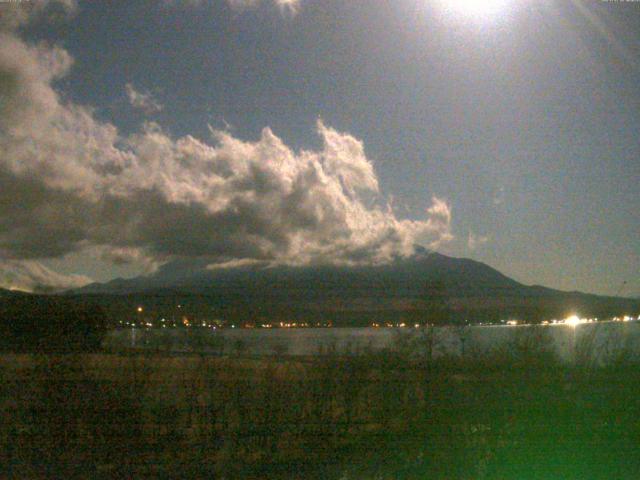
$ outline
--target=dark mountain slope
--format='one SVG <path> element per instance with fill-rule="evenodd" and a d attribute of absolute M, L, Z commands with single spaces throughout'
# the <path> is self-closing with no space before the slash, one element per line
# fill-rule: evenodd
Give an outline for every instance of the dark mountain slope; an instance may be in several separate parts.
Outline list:
<path fill-rule="evenodd" d="M 403 319 L 413 322 L 427 322 L 494 321 L 514 317 L 532 321 L 561 317 L 575 312 L 587 316 L 607 316 L 633 313 L 640 309 L 638 301 L 554 290 L 538 286 L 527 286 L 515 281 L 483 263 L 468 259 L 454 258 L 421 249 L 413 256 L 384 265 L 352 267 L 338 266 L 307 266 L 303 267 L 254 265 L 231 268 L 210 269 L 201 261 L 177 262 L 165 265 L 155 274 L 127 280 L 119 279 L 103 284 L 93 284 L 69 293 L 80 296 L 91 295 L 110 309 L 117 304 L 118 316 L 133 314 L 136 304 L 144 304 L 151 315 L 190 315 L 196 318 L 218 317 L 230 322 L 297 321 L 315 322 L 328 319 L 336 324 L 359 325 Z M 181 303 L 181 312 L 173 311 Z"/>

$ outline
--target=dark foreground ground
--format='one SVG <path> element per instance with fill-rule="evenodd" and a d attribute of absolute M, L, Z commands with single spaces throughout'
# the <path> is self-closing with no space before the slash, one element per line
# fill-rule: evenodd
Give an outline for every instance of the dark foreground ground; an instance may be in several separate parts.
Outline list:
<path fill-rule="evenodd" d="M 308 359 L 266 358 L 260 359 L 154 355 L 3 355 L 0 359 L 0 478 L 99 478 L 466 479 L 581 479 L 640 479 L 640 367 L 622 363 L 607 368 L 563 367 L 547 354 L 497 355 L 492 358 L 443 359 L 435 362 L 388 352 L 345 357 L 326 355 Z"/>

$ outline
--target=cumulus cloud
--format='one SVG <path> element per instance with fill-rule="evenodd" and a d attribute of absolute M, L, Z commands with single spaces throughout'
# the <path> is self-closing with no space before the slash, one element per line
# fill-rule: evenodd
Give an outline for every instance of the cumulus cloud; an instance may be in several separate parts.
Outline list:
<path fill-rule="evenodd" d="M 473 232 L 469 232 L 467 244 L 469 250 L 473 251 L 482 245 L 487 243 L 489 239 L 487 236 L 477 235 Z"/>
<path fill-rule="evenodd" d="M 400 220 L 380 197 L 377 176 L 360 140 L 318 122 L 317 131 L 323 146 L 316 151 L 294 151 L 267 127 L 256 141 L 241 140 L 228 132 L 212 130 L 212 139 L 205 141 L 189 135 L 174 139 L 157 124 L 146 122 L 138 133 L 123 138 L 113 125 L 96 120 L 89 108 L 61 100 L 51 83 L 66 74 L 73 62 L 67 52 L 55 46 L 27 44 L 12 33 L 4 33 L 0 39 L 0 183 L 0 257 L 15 262 L 61 257 L 73 252 L 96 248 L 113 263 L 146 262 L 154 267 L 180 259 L 200 259 L 207 265 L 231 265 L 235 262 L 261 262 L 295 264 L 325 263 L 358 264 L 387 262 L 399 256 L 411 255 L 417 238 L 434 246 L 451 239 L 451 211 L 445 201 L 434 197 L 422 220 Z"/>
<path fill-rule="evenodd" d="M 163 105 L 156 100 L 151 93 L 138 91 L 131 83 L 127 83 L 125 86 L 127 97 L 130 103 L 133 107 L 142 111 L 147 114 L 151 114 L 159 112 L 164 108 Z"/>
<path fill-rule="evenodd" d="M 445 201 L 434 196 L 432 199 L 432 206 L 427 209 L 426 231 L 437 232 L 438 234 L 437 239 L 431 242 L 430 246 L 434 248 L 443 243 L 449 242 L 454 238 L 451 232 L 451 220 L 452 216 L 450 207 Z"/>
<path fill-rule="evenodd" d="M 0 288 L 33 292 L 47 293 L 49 292 L 81 287 L 92 282 L 89 277 L 82 275 L 63 275 L 53 271 L 36 261 L 19 261 L 5 260 L 0 262 Z"/>

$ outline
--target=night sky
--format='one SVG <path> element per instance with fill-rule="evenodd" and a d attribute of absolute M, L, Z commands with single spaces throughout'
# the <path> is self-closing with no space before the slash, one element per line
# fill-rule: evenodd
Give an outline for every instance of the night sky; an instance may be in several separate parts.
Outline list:
<path fill-rule="evenodd" d="M 0 286 L 29 289 L 45 283 L 60 288 L 147 272 L 172 259 L 190 257 L 210 259 L 211 264 L 268 260 L 289 263 L 382 263 L 420 243 L 446 254 L 482 260 L 518 281 L 569 290 L 640 297 L 640 2 L 607 2 L 587 0 L 428 0 L 98 1 L 64 2 L 0 4 L 0 177 Z"/>

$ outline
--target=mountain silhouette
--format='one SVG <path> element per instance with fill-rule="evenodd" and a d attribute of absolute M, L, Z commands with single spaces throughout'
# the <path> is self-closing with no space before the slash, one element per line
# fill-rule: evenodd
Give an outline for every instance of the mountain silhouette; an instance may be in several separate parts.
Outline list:
<path fill-rule="evenodd" d="M 304 322 L 330 321 L 336 325 L 366 325 L 376 322 L 396 322 L 401 321 L 427 323 L 498 322 L 511 317 L 535 322 L 553 318 L 559 318 L 576 313 L 583 316 L 600 317 L 638 313 L 640 302 L 632 299 L 599 296 L 577 292 L 565 292 L 536 285 L 528 286 L 511 279 L 488 265 L 471 259 L 450 257 L 418 247 L 414 256 L 397 259 L 389 264 L 370 266 L 270 266 L 264 263 L 248 264 L 223 268 L 212 268 L 203 260 L 177 261 L 165 265 L 153 274 L 129 279 L 116 279 L 106 283 L 95 283 L 67 293 L 76 296 L 93 296 L 107 307 L 115 303 L 119 305 L 119 312 L 132 312 L 134 304 L 143 303 L 162 316 L 180 301 L 193 317 L 218 317 L 231 322 L 249 322 L 258 323 L 282 320 Z"/>

